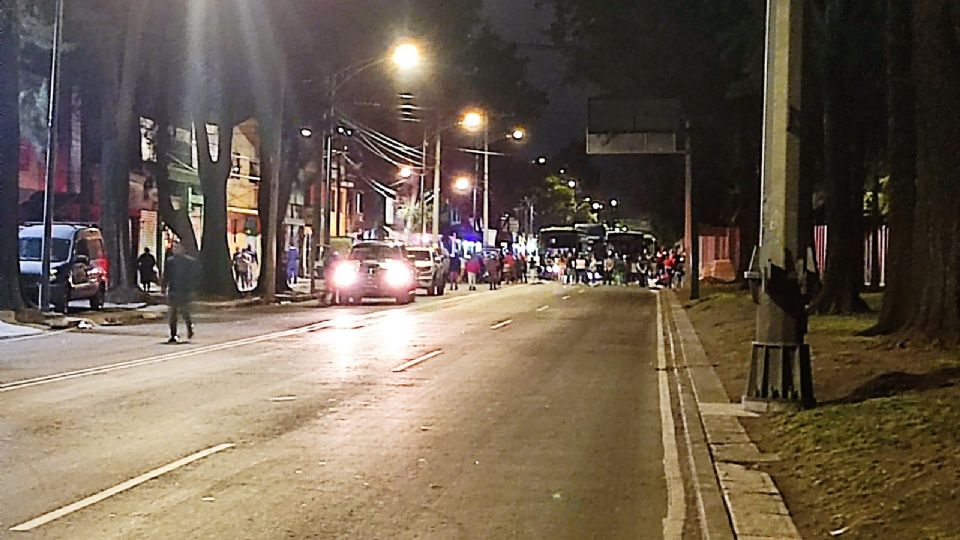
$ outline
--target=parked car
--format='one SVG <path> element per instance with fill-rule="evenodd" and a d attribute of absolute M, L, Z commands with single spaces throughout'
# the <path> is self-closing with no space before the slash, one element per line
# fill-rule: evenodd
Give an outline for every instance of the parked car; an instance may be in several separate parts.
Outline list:
<path fill-rule="evenodd" d="M 353 304 L 361 302 L 365 298 L 395 298 L 398 304 L 407 304 L 414 301 L 417 282 L 413 265 L 410 261 L 405 247 L 401 244 L 391 242 L 365 241 L 354 245 L 346 259 L 338 262 L 332 270 L 331 288 L 338 303 Z"/>
<path fill-rule="evenodd" d="M 414 266 L 419 287 L 425 289 L 428 296 L 443 296 L 449 272 L 449 258 L 440 247 L 407 247 L 407 253 Z"/>
<path fill-rule="evenodd" d="M 88 299 L 92 309 L 102 310 L 109 279 L 109 264 L 104 247 L 102 234 L 98 228 L 77 224 L 54 224 L 52 231 L 52 248 L 50 282 L 51 302 L 57 311 L 67 313 L 71 300 Z M 43 225 L 30 225 L 20 228 L 18 240 L 20 278 L 24 298 L 30 305 L 37 305 L 39 301 L 43 231 Z"/>

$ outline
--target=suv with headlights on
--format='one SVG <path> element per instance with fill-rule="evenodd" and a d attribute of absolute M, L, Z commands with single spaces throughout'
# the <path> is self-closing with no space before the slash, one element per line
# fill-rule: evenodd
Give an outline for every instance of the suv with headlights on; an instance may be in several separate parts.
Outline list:
<path fill-rule="evenodd" d="M 407 253 L 414 266 L 419 287 L 425 289 L 428 296 L 443 296 L 446 285 L 450 259 L 444 255 L 442 248 L 434 247 L 407 247 Z"/>
<path fill-rule="evenodd" d="M 405 247 L 399 243 L 376 241 L 363 241 L 353 246 L 348 257 L 340 262 L 332 269 L 330 288 L 334 293 L 339 304 L 357 304 L 365 298 L 395 298 L 398 304 L 407 304 L 414 301 L 417 282 L 413 266 L 409 260 Z"/>

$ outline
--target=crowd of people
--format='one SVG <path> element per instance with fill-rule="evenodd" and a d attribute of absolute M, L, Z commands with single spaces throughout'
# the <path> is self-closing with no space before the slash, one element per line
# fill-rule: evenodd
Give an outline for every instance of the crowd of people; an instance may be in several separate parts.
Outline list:
<path fill-rule="evenodd" d="M 546 258 L 544 264 L 543 274 L 552 277 L 565 284 L 608 285 L 619 285 L 624 286 L 635 284 L 645 287 L 652 286 L 675 288 L 682 286 L 685 273 L 686 256 L 682 249 L 670 249 L 644 253 L 639 255 L 620 254 L 609 250 L 606 255 L 599 257 L 591 253 L 578 252 L 573 250 L 561 250 Z"/>
<path fill-rule="evenodd" d="M 520 254 L 515 254 L 507 249 L 485 252 L 477 252 L 470 256 L 462 257 L 458 254 L 451 255 L 449 269 L 449 284 L 453 290 L 458 290 L 461 283 L 466 284 L 469 290 L 476 290 L 478 284 L 485 282 L 491 291 L 499 289 L 503 283 L 527 283 L 529 268 L 527 256 Z"/>

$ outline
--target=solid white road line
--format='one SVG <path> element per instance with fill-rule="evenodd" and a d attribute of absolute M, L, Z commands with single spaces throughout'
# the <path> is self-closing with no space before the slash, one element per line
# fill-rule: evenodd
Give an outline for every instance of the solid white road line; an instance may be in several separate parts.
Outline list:
<path fill-rule="evenodd" d="M 540 307 L 535 311 L 539 312 L 543 312 L 549 309 L 550 307 L 549 305 L 545 305 Z"/>
<path fill-rule="evenodd" d="M 63 507 L 11 528 L 9 530 L 20 532 L 28 531 L 104 500 L 112 496 L 123 492 L 177 469 L 212 455 L 234 447 L 233 443 L 224 443 L 196 453 L 148 472 L 103 491 Z"/>
<path fill-rule="evenodd" d="M 568 300 L 572 297 L 570 295 L 566 295 L 562 297 L 562 300 Z"/>
<path fill-rule="evenodd" d="M 513 323 L 513 319 L 509 319 L 502 321 L 493 325 L 491 325 L 490 329 L 493 330 L 497 330 L 505 327 Z"/>
<path fill-rule="evenodd" d="M 697 466 L 691 437 L 687 411 L 684 403 L 681 376 L 677 368 L 678 364 L 677 349 L 675 345 L 674 336 L 676 330 L 684 365 L 688 364 L 682 340 L 679 340 L 679 332 L 676 326 L 676 317 L 672 310 L 667 319 L 672 320 L 673 324 L 668 324 L 667 332 L 669 336 L 669 340 L 678 395 L 679 406 L 687 450 L 688 466 L 694 479 L 698 478 Z M 704 538 L 708 538 L 709 529 L 707 519 L 702 487 L 700 481 L 693 481 L 695 491 L 700 529 Z M 696 394 L 696 387 L 691 385 L 695 401 L 699 404 L 699 399 Z"/>
<path fill-rule="evenodd" d="M 197 348 L 140 359 L 127 361 L 84 369 L 0 384 L 0 393 L 83 377 L 105 373 L 205 354 L 281 338 L 313 332 L 330 327 L 332 321 L 324 321 L 302 327 L 255 336 Z"/>
<path fill-rule="evenodd" d="M 394 368 L 391 372 L 397 373 L 405 371 L 420 364 L 443 354 L 443 350 L 435 350 L 437 351 L 430 352 Z"/>
<path fill-rule="evenodd" d="M 58 330 L 28 335 L 19 337 L 0 339 L 0 346 L 6 344 L 31 340 L 45 338 L 54 336 L 68 332 L 72 330 L 72 328 Z"/>
<path fill-rule="evenodd" d="M 0 383 L 0 393 L 22 389 L 121 370 L 206 354 L 282 338 L 305 334 L 332 327 L 336 321 L 327 320 L 296 328 L 226 342 L 167 354 L 110 364 L 5 383 Z M 434 306 L 456 303 L 468 299 L 483 298 L 483 295 L 462 295 L 415 306 L 374 312 L 356 316 L 362 321 L 375 322 L 379 318 L 384 318 L 400 312 L 408 312 L 417 311 Z"/>
<path fill-rule="evenodd" d="M 664 450 L 664 471 L 667 488 L 667 514 L 663 521 L 663 536 L 665 540 L 681 539 L 685 518 L 685 497 L 682 473 L 679 462 L 679 455 L 676 439 L 676 430 L 669 387 L 669 379 L 667 369 L 663 320 L 662 299 L 658 293 L 657 298 L 657 342 L 659 399 L 662 427 L 662 442 Z"/>

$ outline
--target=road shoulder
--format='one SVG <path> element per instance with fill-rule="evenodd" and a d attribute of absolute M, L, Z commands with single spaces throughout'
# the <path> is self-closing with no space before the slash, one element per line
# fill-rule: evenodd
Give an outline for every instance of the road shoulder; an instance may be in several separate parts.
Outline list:
<path fill-rule="evenodd" d="M 739 419 L 746 415 L 737 404 L 731 402 L 692 324 L 675 294 L 671 292 L 663 294 L 670 324 L 671 339 L 675 339 L 677 376 L 681 383 L 686 382 L 690 391 L 680 397 L 690 404 L 685 409 L 686 421 L 691 438 L 691 464 L 702 496 L 700 500 L 701 528 L 706 538 L 729 538 L 731 528 L 734 537 L 743 539 L 760 538 L 795 539 L 802 538 L 773 479 L 757 467 L 763 463 L 777 460 L 779 456 L 762 453 L 748 435 Z M 718 515 L 725 510 L 729 523 L 721 523 Z M 718 484 L 722 502 L 716 498 Z"/>

